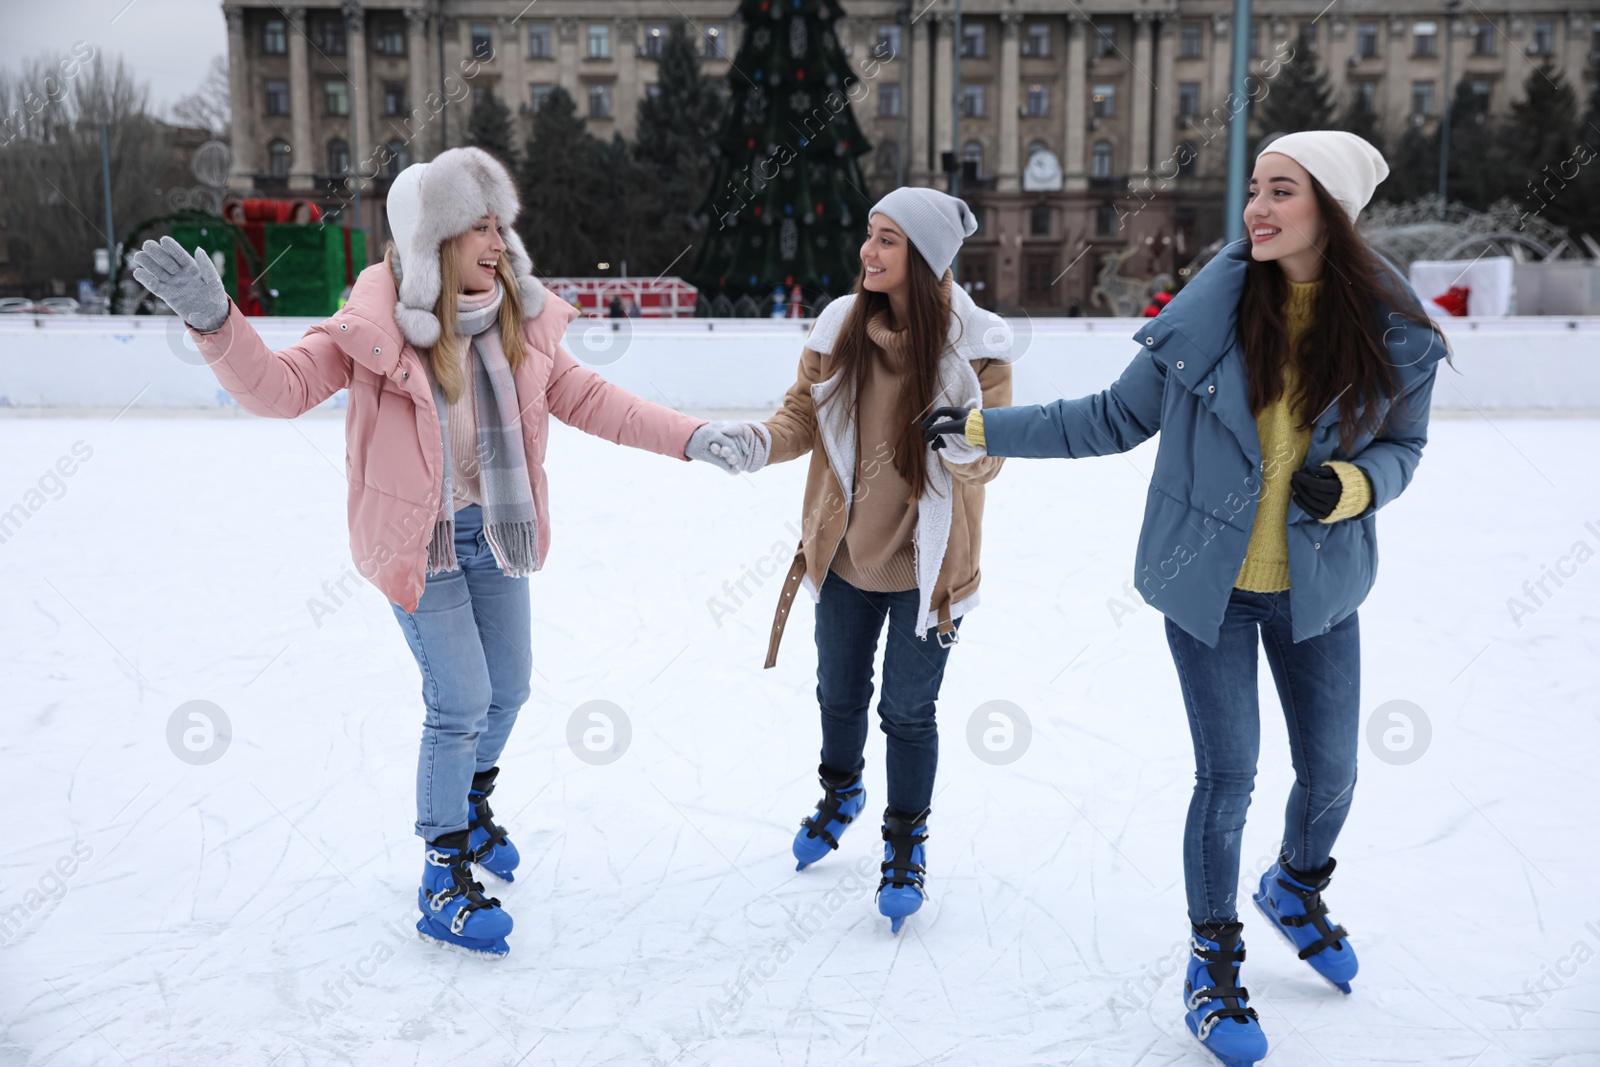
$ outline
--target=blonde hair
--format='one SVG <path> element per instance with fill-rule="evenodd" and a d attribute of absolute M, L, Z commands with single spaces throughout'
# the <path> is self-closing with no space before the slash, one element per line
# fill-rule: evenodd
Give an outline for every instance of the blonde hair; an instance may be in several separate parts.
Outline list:
<path fill-rule="evenodd" d="M 439 341 L 427 352 L 431 370 L 447 402 L 455 403 L 465 388 L 463 352 L 466 346 L 456 332 L 458 321 L 457 301 L 461 293 L 456 251 L 457 236 L 442 242 L 439 250 L 440 292 L 433 311 L 440 325 Z M 511 371 L 515 373 L 526 355 L 523 337 L 523 308 L 519 290 L 508 255 L 501 255 L 497 260 L 495 272 L 503 293 L 498 315 L 501 343 Z M 383 259 L 392 276 L 396 276 L 393 242 L 387 242 Z"/>

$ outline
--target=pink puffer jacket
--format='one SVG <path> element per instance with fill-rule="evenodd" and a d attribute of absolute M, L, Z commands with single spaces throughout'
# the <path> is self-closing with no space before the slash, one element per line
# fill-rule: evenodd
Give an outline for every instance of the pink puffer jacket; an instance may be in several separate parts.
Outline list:
<path fill-rule="evenodd" d="M 394 317 L 398 289 L 388 268 L 380 262 L 361 271 L 345 306 L 332 317 L 310 328 L 297 345 L 271 352 L 234 304 L 224 326 L 209 334 L 190 333 L 224 389 L 249 413 L 291 419 L 314 407 L 341 388 L 347 388 L 346 459 L 350 545 L 358 571 L 403 610 L 414 613 L 425 585 L 426 551 L 440 500 L 443 454 L 441 427 L 420 353 L 403 340 Z M 703 422 L 630 394 L 579 364 L 563 344 L 566 326 L 579 312 L 551 295 L 537 316 L 525 318 L 526 357 L 514 374 L 536 517 L 539 564 L 547 559 L 550 540 L 547 481 L 543 468 L 549 415 L 603 439 L 683 459 L 689 437 Z"/>

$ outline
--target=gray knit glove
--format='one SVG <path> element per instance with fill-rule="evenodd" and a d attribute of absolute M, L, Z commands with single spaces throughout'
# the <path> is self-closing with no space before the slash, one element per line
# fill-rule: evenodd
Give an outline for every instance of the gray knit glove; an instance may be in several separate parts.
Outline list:
<path fill-rule="evenodd" d="M 770 451 L 770 432 L 759 422 L 733 422 L 720 424 L 724 432 L 731 440 L 736 451 L 729 457 L 735 461 L 743 472 L 752 473 L 765 467 Z"/>
<path fill-rule="evenodd" d="M 163 236 L 159 244 L 147 239 L 141 249 L 130 256 L 134 279 L 161 299 L 190 327 L 201 333 L 214 332 L 226 322 L 230 314 L 229 303 L 223 284 L 209 256 L 198 247 L 193 258 L 171 236 Z"/>
<path fill-rule="evenodd" d="M 735 424 L 713 421 L 704 424 L 694 431 L 685 447 L 685 456 L 690 459 L 713 463 L 730 474 L 740 474 L 742 450 L 737 441 L 725 431 Z"/>

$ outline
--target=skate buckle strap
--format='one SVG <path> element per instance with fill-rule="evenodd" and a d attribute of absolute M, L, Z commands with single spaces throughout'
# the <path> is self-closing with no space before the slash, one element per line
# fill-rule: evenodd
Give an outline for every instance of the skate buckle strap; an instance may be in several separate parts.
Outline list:
<path fill-rule="evenodd" d="M 863 788 L 859 778 L 850 789 L 837 790 L 823 782 L 825 792 L 823 798 L 818 802 L 816 814 L 801 820 L 800 825 L 807 830 L 812 837 L 819 837 L 827 843 L 832 851 L 840 848 L 837 839 L 826 827 L 835 819 L 844 826 L 853 822 L 854 816 L 843 814 L 841 808 L 845 801 L 860 794 Z"/>
<path fill-rule="evenodd" d="M 481 863 L 495 848 L 508 842 L 508 835 L 505 829 L 493 821 L 493 813 L 488 803 L 488 796 L 493 790 L 493 784 L 479 794 L 479 799 L 472 800 L 471 806 L 475 817 L 469 821 L 469 832 L 481 828 L 488 834 L 488 839 L 472 851 L 472 861 Z"/>
<path fill-rule="evenodd" d="M 1328 910 L 1317 889 L 1306 890 L 1297 885 L 1279 877 L 1275 883 L 1302 901 L 1305 914 L 1280 916 L 1279 920 L 1283 926 L 1297 929 L 1309 925 L 1320 935 L 1318 939 L 1299 951 L 1298 959 L 1306 960 L 1328 948 L 1338 948 L 1343 938 L 1348 937 L 1348 933 L 1342 926 L 1330 925 L 1328 919 Z"/>
<path fill-rule="evenodd" d="M 1249 992 L 1245 986 L 1216 986 L 1193 989 L 1185 1001 L 1186 1009 L 1197 1012 L 1203 1003 L 1220 1001 L 1222 1006 L 1209 1011 L 1198 1025 L 1198 1036 L 1203 1042 L 1218 1022 L 1226 1018 L 1259 1019 L 1256 1011 L 1248 1005 Z M 1212 977 L 1212 965 L 1219 964 L 1227 967 L 1236 974 L 1236 969 L 1247 955 L 1242 943 L 1231 949 L 1223 948 L 1212 949 L 1204 945 L 1191 934 L 1191 949 L 1194 956 L 1208 965 L 1203 969 L 1208 977 Z"/>
<path fill-rule="evenodd" d="M 925 866 L 911 861 L 913 846 L 924 844 L 928 839 L 925 827 L 921 830 L 908 835 L 894 835 L 885 827 L 883 831 L 883 839 L 891 844 L 893 849 L 891 858 L 881 864 L 881 877 L 879 891 L 886 886 L 903 888 L 909 885 L 926 899 L 924 883 Z"/>

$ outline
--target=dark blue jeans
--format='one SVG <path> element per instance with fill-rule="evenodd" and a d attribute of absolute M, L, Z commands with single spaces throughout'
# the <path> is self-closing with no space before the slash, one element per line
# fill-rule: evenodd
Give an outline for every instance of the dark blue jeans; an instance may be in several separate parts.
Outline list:
<path fill-rule="evenodd" d="M 1258 642 L 1264 647 L 1287 723 L 1295 780 L 1288 799 L 1281 855 L 1298 871 L 1315 871 L 1325 866 L 1348 811 L 1356 776 L 1359 735 L 1359 630 L 1355 612 L 1330 630 L 1297 643 L 1292 640 L 1289 592 L 1257 593 L 1233 589 L 1215 648 L 1208 647 L 1167 619 L 1166 630 L 1183 693 L 1196 757 L 1196 782 L 1186 823 L 1183 858 L 1189 916 L 1193 923 L 1236 921 L 1242 833 L 1253 787 L 1259 749 Z"/>
<path fill-rule="evenodd" d="M 938 755 L 936 704 L 948 654 L 932 630 L 923 641 L 917 589 L 886 594 L 861 590 L 830 571 L 824 580 L 815 614 L 815 637 L 818 651 L 817 698 L 820 706 L 823 741 L 820 762 L 832 772 L 852 774 L 862 771 L 878 639 L 888 619 L 883 685 L 878 707 L 880 726 L 886 736 L 887 804 L 893 810 L 913 816 L 930 807 Z"/>

